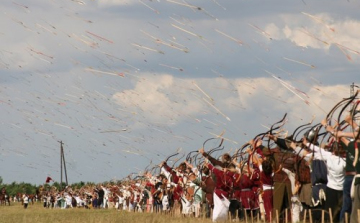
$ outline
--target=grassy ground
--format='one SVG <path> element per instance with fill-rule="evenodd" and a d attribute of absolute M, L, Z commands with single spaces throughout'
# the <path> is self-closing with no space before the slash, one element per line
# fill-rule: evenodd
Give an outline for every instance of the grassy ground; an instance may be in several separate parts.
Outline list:
<path fill-rule="evenodd" d="M 12 206 L 0 206 L 0 223 L 28 223 L 32 222 L 41 223 L 59 222 L 66 223 L 101 223 L 124 222 L 129 223 L 131 222 L 148 223 L 211 223 L 212 221 L 208 219 L 182 218 L 165 215 L 142 213 L 132 213 L 110 209 L 96 209 L 98 210 L 91 209 L 89 210 L 81 208 L 67 209 L 64 210 L 60 209 L 46 209 L 42 207 L 40 203 L 35 204 L 33 205 L 29 204 L 28 209 L 24 209 L 19 203 L 12 203 Z"/>

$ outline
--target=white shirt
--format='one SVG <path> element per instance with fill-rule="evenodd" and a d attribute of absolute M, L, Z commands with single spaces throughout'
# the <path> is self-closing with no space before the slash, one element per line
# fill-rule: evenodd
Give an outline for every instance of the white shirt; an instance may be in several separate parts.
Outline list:
<path fill-rule="evenodd" d="M 169 181 L 170 181 L 170 177 L 172 176 L 170 172 L 169 172 L 163 167 L 161 167 L 160 173 L 165 175 L 168 180 Z"/>
<path fill-rule="evenodd" d="M 313 159 L 316 160 L 316 159 L 318 160 L 322 160 L 322 159 L 321 155 L 316 153 L 312 154 L 312 153 L 305 154 L 306 151 L 302 148 L 300 147 L 296 147 L 294 151 L 296 155 L 297 154 L 301 157 L 303 157 L 305 161 L 309 162 L 311 160 L 312 156 L 313 155 L 314 155 Z"/>
<path fill-rule="evenodd" d="M 111 191 L 106 188 L 102 186 L 100 187 L 103 189 L 104 193 L 104 198 L 108 199 L 110 192 Z"/>
<path fill-rule="evenodd" d="M 327 187 L 328 187 L 335 190 L 343 190 L 343 184 L 345 176 L 345 168 L 346 164 L 345 159 L 335 155 L 330 152 L 323 149 L 317 146 L 308 143 L 307 145 L 309 149 L 314 151 L 318 156 L 315 157 L 320 157 L 320 159 L 325 161 L 328 169 L 327 174 L 328 180 Z"/>
<path fill-rule="evenodd" d="M 295 173 L 294 173 L 289 170 L 285 168 L 282 168 L 283 171 L 287 174 L 290 181 L 291 182 L 292 194 L 293 195 L 295 191 Z"/>
<path fill-rule="evenodd" d="M 66 195 L 65 197 L 66 203 L 67 205 L 71 205 L 72 199 L 70 195 Z"/>
<path fill-rule="evenodd" d="M 124 198 L 122 197 L 117 195 L 119 199 L 118 203 L 119 202 L 121 205 L 124 201 Z"/>
<path fill-rule="evenodd" d="M 81 198 L 79 196 L 75 196 L 75 201 L 76 199 L 77 204 L 81 204 L 83 202 Z"/>

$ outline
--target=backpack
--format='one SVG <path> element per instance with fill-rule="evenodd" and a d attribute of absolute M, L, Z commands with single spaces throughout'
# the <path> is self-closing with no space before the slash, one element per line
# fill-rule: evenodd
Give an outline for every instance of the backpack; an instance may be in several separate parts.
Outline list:
<path fill-rule="evenodd" d="M 312 163 L 311 181 L 311 182 L 313 186 L 320 183 L 323 184 L 327 184 L 328 180 L 327 179 L 327 167 L 325 161 L 321 160 L 313 160 Z"/>

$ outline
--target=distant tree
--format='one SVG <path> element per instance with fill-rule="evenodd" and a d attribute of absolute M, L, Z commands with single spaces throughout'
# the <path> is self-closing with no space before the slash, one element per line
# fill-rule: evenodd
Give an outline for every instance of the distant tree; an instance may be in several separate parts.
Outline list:
<path fill-rule="evenodd" d="M 58 191 L 60 190 L 60 183 L 58 182 L 54 182 L 53 184 L 54 188 L 55 186 Z"/>
<path fill-rule="evenodd" d="M 62 182 L 61 187 L 63 191 L 67 186 L 65 182 Z"/>
<path fill-rule="evenodd" d="M 85 182 L 81 181 L 79 183 L 75 183 L 71 184 L 71 187 L 74 188 L 79 189 L 84 186 L 85 186 Z"/>
<path fill-rule="evenodd" d="M 53 186 L 60 190 L 60 185 L 62 189 L 62 190 L 66 188 L 67 185 L 64 181 L 62 185 L 61 186 L 59 182 L 53 182 L 52 185 L 48 184 L 42 184 L 39 186 L 37 186 L 33 184 L 22 182 L 15 182 L 15 181 L 9 184 L 4 184 L 2 183 L 2 179 L 0 176 L 0 186 L 6 188 L 7 192 L 10 196 L 14 196 L 18 193 L 36 194 L 36 193 L 42 185 L 43 189 L 44 187 L 44 191 L 50 191 L 51 187 Z M 87 182 L 79 181 L 81 182 L 74 183 L 69 186 L 73 188 L 74 189 L 78 189 L 85 186 L 93 186 L 97 185 L 93 182 Z M 104 182 L 104 184 L 108 183 L 110 182 Z"/>
<path fill-rule="evenodd" d="M 110 184 L 110 182 L 109 181 L 105 181 L 101 184 L 106 185 Z"/>
<path fill-rule="evenodd" d="M 23 182 L 22 184 L 21 182 L 22 186 L 24 192 L 22 193 L 31 194 L 35 194 L 36 192 L 36 186 L 29 183 L 25 183 Z"/>
<path fill-rule="evenodd" d="M 87 182 L 86 185 L 89 186 L 94 186 L 97 185 L 93 182 Z"/>
<path fill-rule="evenodd" d="M 6 185 L 7 191 L 8 194 L 12 196 L 16 195 L 18 193 L 22 193 L 22 192 L 18 184 L 18 182 L 17 184 L 14 180 L 14 182 L 10 183 L 12 184 Z"/>

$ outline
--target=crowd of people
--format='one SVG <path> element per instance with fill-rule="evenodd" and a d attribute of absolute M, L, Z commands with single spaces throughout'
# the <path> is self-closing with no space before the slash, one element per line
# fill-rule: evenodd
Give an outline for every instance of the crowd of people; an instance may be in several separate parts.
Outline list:
<path fill-rule="evenodd" d="M 136 177 L 129 177 L 116 184 L 108 185 L 86 186 L 76 191 L 69 187 L 60 192 L 48 190 L 41 198 L 46 208 L 113 208 L 119 210 L 160 213 L 176 216 L 186 216 L 210 218 L 214 221 L 224 220 L 230 218 L 234 220 L 244 220 L 248 218 L 258 218 L 268 222 L 290 221 L 297 222 L 303 220 L 305 211 L 310 214 L 313 222 L 346 222 L 357 223 L 360 206 L 360 166 L 358 150 L 360 144 L 359 135 L 360 131 L 357 122 L 358 107 L 360 100 L 356 100 L 359 90 L 355 95 L 338 103 L 320 123 L 315 125 L 311 123 L 298 127 L 291 136 L 283 134 L 286 117 L 272 126 L 269 131 L 260 134 L 247 142 L 232 154 L 224 152 L 219 158 L 214 156 L 224 149 L 222 136 L 205 141 L 201 149 L 189 153 L 183 161 L 178 165 L 173 161 L 171 166 L 169 160 L 176 158 L 176 153 L 152 168 L 148 167 Z M 220 145 L 214 148 L 206 148 L 212 140 L 218 140 Z M 338 119 L 333 124 L 334 114 L 338 114 Z"/>

